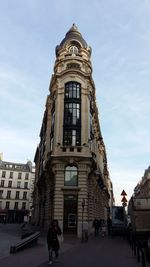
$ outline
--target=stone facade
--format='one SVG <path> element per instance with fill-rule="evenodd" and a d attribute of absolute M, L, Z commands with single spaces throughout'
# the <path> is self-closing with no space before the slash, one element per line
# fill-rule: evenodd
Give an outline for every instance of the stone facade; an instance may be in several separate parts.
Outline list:
<path fill-rule="evenodd" d="M 34 183 L 35 175 L 33 167 L 31 162 L 29 161 L 25 164 L 12 162 L 8 162 L 0 160 L 0 221 L 2 222 L 5 220 L 10 223 L 15 222 L 23 222 L 24 220 L 24 216 L 28 216 L 27 217 L 31 216 L 33 201 L 32 195 L 34 188 Z"/>
<path fill-rule="evenodd" d="M 144 197 L 150 197 L 150 168 L 149 166 L 147 170 L 146 168 L 144 175 L 141 180 L 137 185 L 134 190 L 134 194 L 135 196 Z"/>
<path fill-rule="evenodd" d="M 75 25 L 74 24 L 60 44 L 56 49 L 56 59 L 54 67 L 54 73 L 51 78 L 49 89 L 50 93 L 47 98 L 40 135 L 40 142 L 35 155 L 35 163 L 36 167 L 35 176 L 34 205 L 34 214 L 33 218 L 34 222 L 41 225 L 46 229 L 51 219 L 57 219 L 63 231 L 67 233 L 73 233 L 80 237 L 83 229 L 87 229 L 90 233 L 92 230 L 92 223 L 95 218 L 102 219 L 106 219 L 113 201 L 113 190 L 108 171 L 106 151 L 101 132 L 99 122 L 97 104 L 96 106 L 95 86 L 92 77 L 92 67 L 90 59 L 91 53 L 91 49 L 85 41 Z"/>

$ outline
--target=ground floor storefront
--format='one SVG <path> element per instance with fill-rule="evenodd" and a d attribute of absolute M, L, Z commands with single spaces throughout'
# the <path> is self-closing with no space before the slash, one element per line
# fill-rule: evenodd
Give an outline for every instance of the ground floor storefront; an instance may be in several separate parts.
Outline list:
<path fill-rule="evenodd" d="M 20 223 L 24 222 L 25 218 L 29 217 L 28 216 L 28 211 L 26 210 L 1 210 L 0 213 L 0 223 Z"/>
<path fill-rule="evenodd" d="M 41 226 L 46 229 L 48 228 L 49 224 L 52 219 L 58 220 L 60 226 L 64 233 L 69 234 L 73 234 L 81 237 L 84 231 L 88 231 L 89 235 L 93 230 L 92 226 L 94 218 L 107 220 L 107 216 L 109 208 L 109 195 L 104 178 L 100 173 L 96 172 L 92 164 L 94 163 L 89 159 L 81 159 L 77 158 L 73 159 L 67 158 L 55 159 L 43 174 L 41 175 L 36 184 L 34 194 L 33 215 L 32 222 Z M 50 166 L 54 166 L 51 169 Z"/>

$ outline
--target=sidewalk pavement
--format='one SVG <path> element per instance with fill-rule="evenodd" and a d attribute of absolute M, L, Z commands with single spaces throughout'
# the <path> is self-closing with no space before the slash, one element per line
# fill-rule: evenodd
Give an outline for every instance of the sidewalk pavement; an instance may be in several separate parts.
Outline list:
<path fill-rule="evenodd" d="M 17 224 L 0 224 L 0 259 L 8 255 L 9 255 L 9 249 L 11 244 L 16 242 L 20 239 L 21 233 L 21 226 Z"/>
<path fill-rule="evenodd" d="M 85 267 L 83 266 L 90 267 L 142 267 L 141 263 L 139 264 L 130 247 L 126 240 L 122 237 L 117 237 L 111 238 L 105 237 L 103 238 L 91 238 L 88 243 L 86 243 L 80 246 L 75 247 L 68 252 L 70 253 L 64 253 L 60 255 L 60 259 L 58 263 L 57 262 L 57 267 Z M 40 265 L 37 267 L 45 267 L 47 266 L 46 262 L 45 264 Z M 144 267 L 148 267 L 147 265 Z"/>
<path fill-rule="evenodd" d="M 31 247 L 23 249 L 14 254 L 10 254 L 9 251 L 5 251 L 5 255 L 1 255 L 0 260 L 0 266 L 3 267 L 31 267 L 37 267 L 43 265 L 44 263 L 46 267 L 48 263 L 48 253 L 46 241 L 46 237 L 43 237 L 43 236 L 39 238 L 38 243 L 34 245 Z M 80 240 L 76 239 L 77 238 L 73 239 L 67 238 L 63 244 L 60 250 L 60 254 L 62 254 L 74 247 L 81 245 L 81 244 Z"/>
<path fill-rule="evenodd" d="M 126 240 L 121 237 L 107 238 L 109 237 L 96 237 L 91 236 L 88 243 L 82 243 L 79 239 L 71 237 L 70 238 L 66 237 L 62 246 L 60 250 L 60 255 L 58 263 L 53 263 L 53 267 L 79 267 L 83 266 L 90 267 L 136 267 L 141 267 L 137 261 L 129 245 Z M 42 236 L 39 239 L 38 244 L 20 251 L 15 254 L 9 254 L 8 246 L 4 256 L 4 254 L 0 256 L 0 266 L 3 267 L 44 267 L 48 266 L 48 254 L 46 241 L 46 237 Z M 0 240 L 2 236 L 6 235 L 6 240 L 4 240 L 4 243 L 10 241 L 10 239 L 14 241 L 17 237 L 15 233 L 13 237 L 11 232 L 6 233 L 0 231 Z M 4 245 L 0 242 L 0 248 Z"/>

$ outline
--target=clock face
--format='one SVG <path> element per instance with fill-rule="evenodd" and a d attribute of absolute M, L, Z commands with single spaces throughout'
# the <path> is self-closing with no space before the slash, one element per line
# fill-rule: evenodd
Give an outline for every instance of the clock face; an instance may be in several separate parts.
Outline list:
<path fill-rule="evenodd" d="M 69 48 L 69 52 L 72 54 L 77 54 L 78 52 L 78 48 L 76 46 L 72 46 Z"/>

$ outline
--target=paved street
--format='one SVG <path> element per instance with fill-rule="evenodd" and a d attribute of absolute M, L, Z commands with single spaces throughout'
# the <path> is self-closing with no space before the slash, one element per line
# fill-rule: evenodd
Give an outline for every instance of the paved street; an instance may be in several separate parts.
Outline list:
<path fill-rule="evenodd" d="M 85 244 L 80 247 L 73 248 L 69 253 L 65 253 L 61 255 L 60 259 L 60 263 L 57 264 L 57 267 L 74 267 L 78 266 L 78 267 L 82 266 L 91 267 L 125 267 L 135 267 L 139 266 L 139 265 L 134 257 L 130 248 L 126 241 L 119 237 L 111 239 L 109 238 L 93 239 L 91 239 L 88 244 Z M 46 265 L 42 264 L 44 265 L 40 265 L 40 267 L 45 267 Z"/>
<path fill-rule="evenodd" d="M 10 224 L 4 225 L 5 224 L 0 224 L 0 259 L 8 255 L 9 255 L 9 251 L 10 245 L 20 239 L 21 233 L 21 226 L 17 224 L 17 225 Z"/>
<path fill-rule="evenodd" d="M 134 256 L 128 243 L 124 239 L 120 237 L 108 238 L 109 237 L 99 238 L 91 237 L 88 243 L 84 243 L 82 244 L 79 240 L 75 239 L 66 238 L 60 251 L 60 255 L 59 260 L 56 264 L 55 261 L 52 266 L 63 267 L 78 267 L 82 266 L 91 267 L 100 267 L 98 266 L 107 267 L 141 267 Z M 0 244 L 1 252 L 3 249 L 3 253 L 0 254 L 0 266 L 3 267 L 39 267 L 44 267 L 48 266 L 48 254 L 45 239 L 44 237 L 40 238 L 38 244 L 30 248 L 25 249 L 15 254 L 9 254 L 9 244 L 14 241 L 18 238 L 19 230 L 14 230 L 13 235 L 8 231 L 7 233 L 4 231 L 4 227 L 0 227 Z M 4 237 L 6 234 L 6 240 Z"/>

